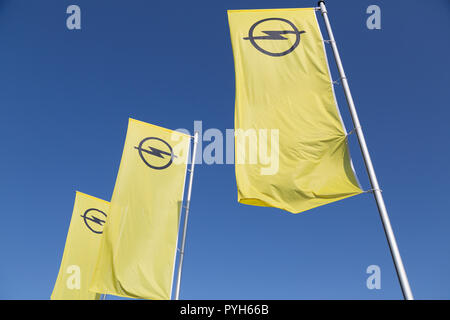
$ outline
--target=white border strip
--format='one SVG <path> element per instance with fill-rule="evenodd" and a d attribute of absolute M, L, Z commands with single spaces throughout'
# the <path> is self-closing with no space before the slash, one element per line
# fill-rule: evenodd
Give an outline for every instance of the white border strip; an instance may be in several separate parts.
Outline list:
<path fill-rule="evenodd" d="M 186 187 L 186 181 L 189 164 L 189 159 L 192 159 L 191 150 L 191 141 L 193 141 L 193 137 L 189 137 L 189 144 L 188 155 L 186 159 L 186 168 L 183 186 L 183 190 L 181 200 L 181 204 L 180 208 L 178 225 L 177 238 L 175 250 L 173 267 L 172 276 L 172 280 L 170 290 L 170 299 L 173 300 L 172 298 L 173 292 L 173 285 L 174 281 L 176 264 L 176 260 L 179 249 L 178 247 L 180 235 L 181 217 L 182 217 L 184 200 L 184 195 Z"/>
<path fill-rule="evenodd" d="M 345 124 L 341 115 L 338 103 L 336 98 L 333 81 L 331 77 L 331 72 L 329 66 L 328 59 L 324 42 L 323 36 L 317 18 L 316 10 L 315 9 L 314 14 L 322 42 L 322 46 L 324 53 L 327 66 L 330 79 L 330 84 L 332 89 L 334 101 L 341 121 L 341 123 L 346 134 L 346 141 L 348 147 L 348 136 L 349 134 L 346 129 Z M 349 147 L 348 148 L 348 153 L 350 160 L 351 167 L 357 182 L 360 189 L 363 190 L 358 177 L 354 168 L 354 167 Z"/>

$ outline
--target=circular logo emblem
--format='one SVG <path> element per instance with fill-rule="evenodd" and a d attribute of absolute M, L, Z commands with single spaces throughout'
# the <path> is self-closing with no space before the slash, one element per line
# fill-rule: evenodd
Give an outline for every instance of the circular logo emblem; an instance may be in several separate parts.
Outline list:
<path fill-rule="evenodd" d="M 173 153 L 172 148 L 167 142 L 159 138 L 155 137 L 148 137 L 143 139 L 135 149 L 137 149 L 140 157 L 145 164 L 149 167 L 153 169 L 160 170 L 168 168 L 172 163 L 174 157 L 177 157 Z"/>
<path fill-rule="evenodd" d="M 249 40 L 254 47 L 261 52 L 269 56 L 278 57 L 286 55 L 290 53 L 296 49 L 300 42 L 300 34 L 305 33 L 305 31 L 299 31 L 297 27 L 289 20 L 281 18 L 266 18 L 258 21 L 251 26 L 249 30 L 248 37 L 242 38 L 245 40 Z M 255 34 L 265 34 L 263 35 L 259 35 L 255 36 Z M 279 27 L 281 23 L 282 27 Z M 295 36 L 288 36 L 293 35 Z"/>
<path fill-rule="evenodd" d="M 107 214 L 102 211 L 98 209 L 93 208 L 89 208 L 91 209 L 86 210 L 83 215 L 80 216 L 83 218 L 86 225 L 91 231 L 97 234 L 101 234 L 103 231 L 103 227 L 106 220 Z"/>

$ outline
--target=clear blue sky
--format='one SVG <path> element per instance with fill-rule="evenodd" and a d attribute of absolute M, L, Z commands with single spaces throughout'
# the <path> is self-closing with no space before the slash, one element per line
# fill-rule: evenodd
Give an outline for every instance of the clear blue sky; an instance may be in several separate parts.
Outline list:
<path fill-rule="evenodd" d="M 234 69 L 226 9 L 309 7 L 317 5 L 314 0 L 212 1 L 0 0 L 0 255 L 0 299 L 49 299 L 60 264 L 76 190 L 110 200 L 122 151 L 128 116 L 165 127 L 193 129 L 193 120 L 203 120 L 203 128 L 233 128 L 234 106 Z M 450 91 L 450 3 L 446 0 L 420 1 L 330 1 L 327 6 L 335 35 L 412 288 L 417 299 L 450 299 L 450 198 L 448 194 L 450 151 L 449 145 Z M 365 194 L 294 215 L 275 209 L 254 207 L 238 204 L 233 165 L 197 165 L 192 199 L 181 296 L 186 299 L 398 299 L 402 296 L 374 200 L 371 194 Z M 80 5 L 82 12 L 82 31 L 69 31 L 66 27 L 66 7 L 71 4 Z M 373 264 L 381 266 L 382 290 L 367 290 L 366 285 L 366 268 Z M 365 9 L 373 3 L 381 7 L 381 30 L 367 30 Z M 366 190 L 370 188 L 356 140 L 351 137 L 351 150 L 357 173 Z M 342 89 L 337 86 L 337 96 L 347 128 L 352 128 Z M 332 74 L 337 78 L 334 60 L 328 50 Z"/>

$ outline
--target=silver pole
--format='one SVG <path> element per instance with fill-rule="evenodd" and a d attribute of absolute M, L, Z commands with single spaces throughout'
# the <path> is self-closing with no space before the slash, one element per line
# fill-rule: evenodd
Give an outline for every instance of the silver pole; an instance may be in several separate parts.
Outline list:
<path fill-rule="evenodd" d="M 330 24 L 326 8 L 324 1 L 319 1 L 320 9 L 323 16 L 336 62 L 345 94 L 351 114 L 353 122 L 368 174 L 384 229 L 389 245 L 391 254 L 395 265 L 396 270 L 400 283 L 404 299 L 409 300 L 414 300 L 413 295 L 408 280 L 407 276 L 400 254 L 393 231 L 383 198 L 372 163 L 361 127 L 352 97 L 339 54 Z"/>
<path fill-rule="evenodd" d="M 177 278 L 175 296 L 175 300 L 179 300 L 181 278 L 183 262 L 185 245 L 188 220 L 189 211 L 191 195 L 195 163 L 196 156 L 198 141 L 198 132 L 195 132 L 194 137 L 194 142 L 191 165 L 187 197 L 185 209 L 184 225 L 183 229 L 181 246 L 180 250 L 179 265 L 178 264 Z"/>

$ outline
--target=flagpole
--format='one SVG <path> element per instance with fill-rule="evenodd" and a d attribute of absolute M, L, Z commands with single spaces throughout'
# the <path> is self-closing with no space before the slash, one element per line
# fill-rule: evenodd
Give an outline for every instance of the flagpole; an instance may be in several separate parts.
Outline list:
<path fill-rule="evenodd" d="M 179 263 L 177 273 L 177 278 L 175 296 L 175 300 L 179 300 L 180 288 L 182 271 L 184 254 L 185 245 L 188 220 L 190 204 L 191 195 L 192 187 L 194 172 L 196 155 L 198 142 L 198 132 L 195 132 L 194 137 L 194 143 L 191 164 L 189 181 L 188 190 L 186 203 L 185 210 L 184 225 L 183 229 L 181 246 L 180 251 Z"/>
<path fill-rule="evenodd" d="M 402 260 L 393 231 L 383 198 L 373 166 L 359 120 L 354 103 L 345 74 L 328 17 L 326 7 L 324 1 L 319 1 L 320 10 L 324 19 L 329 37 L 329 41 L 332 47 L 333 52 L 339 72 L 341 81 L 351 114 L 354 126 L 369 177 L 375 199 L 389 245 L 391 254 L 395 265 L 396 270 L 400 283 L 404 299 L 409 300 L 414 300 L 413 296 Z"/>

